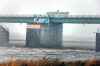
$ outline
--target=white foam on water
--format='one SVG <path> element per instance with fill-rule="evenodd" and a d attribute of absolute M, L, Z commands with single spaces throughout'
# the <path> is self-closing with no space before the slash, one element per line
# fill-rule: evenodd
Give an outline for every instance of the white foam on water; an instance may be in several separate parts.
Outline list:
<path fill-rule="evenodd" d="M 65 49 L 62 50 L 58 49 L 37 49 L 23 48 L 9 48 L 5 47 L 1 48 L 0 46 L 0 62 L 4 62 L 2 61 L 6 62 L 5 61 L 10 59 L 10 58 L 14 56 L 15 57 L 17 58 L 15 59 L 33 59 L 31 58 L 36 59 L 41 59 L 45 57 L 45 58 L 52 59 L 58 59 L 63 61 L 67 61 L 68 59 L 68 61 L 83 60 L 87 60 L 91 58 L 91 57 L 95 57 L 95 51 L 85 50 L 79 50 Z"/>

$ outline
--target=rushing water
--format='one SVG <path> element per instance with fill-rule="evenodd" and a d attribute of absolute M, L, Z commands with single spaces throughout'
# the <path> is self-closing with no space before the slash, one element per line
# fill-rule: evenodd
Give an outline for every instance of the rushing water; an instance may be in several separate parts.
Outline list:
<path fill-rule="evenodd" d="M 41 59 L 45 57 L 45 58 L 52 59 L 57 59 L 65 61 L 69 60 L 68 61 L 82 60 L 86 60 L 89 59 L 93 57 L 95 57 L 95 51 L 85 50 L 78 50 L 64 49 L 63 50 L 57 49 L 36 49 L 22 48 L 8 48 L 4 47 L 6 48 L 0 48 L 0 60 L 1 62 L 9 59 L 14 56 L 15 57 L 17 58 L 15 59 L 32 59 L 33 57 L 34 61 L 36 59 Z"/>

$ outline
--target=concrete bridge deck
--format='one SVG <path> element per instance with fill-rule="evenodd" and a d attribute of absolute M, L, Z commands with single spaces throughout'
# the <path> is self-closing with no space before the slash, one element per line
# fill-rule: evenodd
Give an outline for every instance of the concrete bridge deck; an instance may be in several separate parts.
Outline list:
<path fill-rule="evenodd" d="M 38 23 L 34 20 L 36 19 L 41 21 L 45 20 L 46 21 L 40 23 L 81 23 L 94 24 L 100 24 L 100 16 L 91 16 L 93 15 L 89 16 L 84 16 L 86 15 L 82 16 L 77 16 L 79 15 L 75 16 L 71 16 L 63 17 L 57 16 L 59 17 L 53 16 L 55 17 L 47 16 L 0 16 L 0 22 L 14 23 Z"/>

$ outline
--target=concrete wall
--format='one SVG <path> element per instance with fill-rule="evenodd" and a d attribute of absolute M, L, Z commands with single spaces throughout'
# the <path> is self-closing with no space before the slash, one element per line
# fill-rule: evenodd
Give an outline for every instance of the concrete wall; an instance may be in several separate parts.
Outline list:
<path fill-rule="evenodd" d="M 10 44 L 8 44 L 9 38 L 9 32 L 0 25 L 0 46 L 6 46 Z"/>
<path fill-rule="evenodd" d="M 28 24 L 24 23 L 8 23 L 4 22 L 6 23 L 1 22 L 0 25 L 4 27 L 3 28 L 9 32 L 9 38 L 8 36 L 9 40 L 9 46 L 7 43 L 6 47 L 7 46 L 13 47 L 11 46 L 24 47 L 25 46 L 26 34 L 26 25 Z M 1 33 L 1 32 L 0 31 L 0 33 Z M 0 36 L 1 36 L 1 35 L 0 34 Z"/>
<path fill-rule="evenodd" d="M 100 52 L 100 33 L 96 33 L 96 51 L 99 52 Z"/>
<path fill-rule="evenodd" d="M 27 34 L 26 38 L 27 36 L 26 41 L 26 46 L 30 47 L 39 48 L 61 48 L 62 46 L 62 24 L 48 24 L 46 28 L 40 29 L 27 29 Z"/>

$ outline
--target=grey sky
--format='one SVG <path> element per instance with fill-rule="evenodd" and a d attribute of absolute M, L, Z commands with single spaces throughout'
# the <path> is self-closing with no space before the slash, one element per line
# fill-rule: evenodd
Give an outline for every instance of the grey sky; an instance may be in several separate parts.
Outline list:
<path fill-rule="evenodd" d="M 99 3 L 100 5 L 100 0 L 0 0 L 0 14 L 44 14 L 48 11 L 55 11 L 59 9 L 61 11 L 68 11 L 72 14 L 81 14 L 85 15 L 86 14 L 96 15 L 100 15 L 100 10 Z"/>

